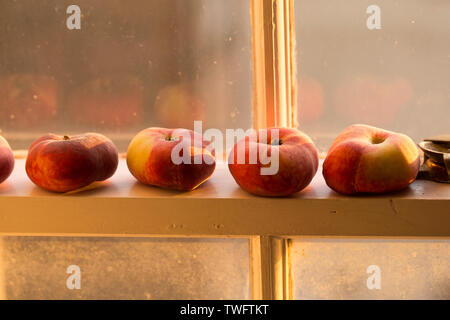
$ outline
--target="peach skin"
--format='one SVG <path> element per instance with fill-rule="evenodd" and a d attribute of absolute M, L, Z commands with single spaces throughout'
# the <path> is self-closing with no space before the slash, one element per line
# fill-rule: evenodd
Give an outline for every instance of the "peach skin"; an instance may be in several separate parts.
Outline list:
<path fill-rule="evenodd" d="M 328 186 L 337 192 L 345 194 L 368 193 L 383 193 L 397 191 L 405 188 L 414 181 L 418 173 L 420 160 L 418 149 L 413 141 L 406 135 L 389 131 L 366 125 L 352 125 L 343 131 L 334 141 L 329 150 L 323 165 L 323 175 Z"/>
<path fill-rule="evenodd" d="M 298 192 L 308 186 L 318 170 L 318 152 L 311 139 L 305 134 L 295 129 L 287 128 L 272 128 L 260 130 L 249 135 L 244 139 L 238 142 L 231 151 L 228 158 L 228 166 L 231 173 L 238 185 L 249 193 L 262 196 L 288 196 Z M 261 153 L 261 149 L 270 158 L 270 164 L 265 162 Z M 263 170 L 273 167 L 278 167 L 276 171 L 264 173 Z M 273 152 L 278 151 L 277 159 L 273 157 L 276 153 Z M 273 135 L 277 132 L 277 138 Z"/>
<path fill-rule="evenodd" d="M 208 141 L 203 140 L 201 135 L 191 130 L 183 129 L 147 128 L 137 134 L 132 140 L 128 148 L 127 157 L 127 164 L 130 171 L 135 178 L 142 183 L 169 189 L 184 191 L 189 191 L 194 189 L 207 180 L 213 174 L 215 167 L 215 163 L 214 150 L 210 150 Z M 176 162 L 177 154 L 176 150 L 179 150 L 181 155 L 185 161 Z M 198 146 L 194 142 L 195 139 L 200 142 Z"/>
<path fill-rule="evenodd" d="M 118 152 L 115 146 L 110 139 L 100 134 L 94 133 L 88 133 L 84 134 L 71 136 L 60 136 L 52 134 L 47 134 L 34 141 L 30 147 L 26 162 L 26 171 L 28 176 L 36 185 L 47 190 L 57 192 L 66 192 L 75 190 L 87 186 L 96 181 L 102 181 L 107 179 L 115 173 L 118 165 Z"/>
<path fill-rule="evenodd" d="M 0 137 L 0 184 L 4 181 L 9 177 L 13 170 L 15 161 L 13 153 L 7 141 L 1 136 Z"/>

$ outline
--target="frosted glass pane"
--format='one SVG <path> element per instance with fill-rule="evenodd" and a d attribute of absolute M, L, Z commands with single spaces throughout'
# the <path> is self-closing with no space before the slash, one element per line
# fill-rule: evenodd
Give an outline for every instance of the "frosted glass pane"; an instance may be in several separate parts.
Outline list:
<path fill-rule="evenodd" d="M 192 128 L 194 120 L 203 120 L 203 128 L 248 128 L 251 124 L 251 38 L 249 1 L 235 0 L 79 0 L 74 3 L 56 0 L 1 1 L 0 18 L 0 123 L 0 128 L 14 149 L 28 148 L 30 143 L 42 133 L 51 132 L 64 134 L 91 131 L 99 131 L 109 136 L 121 151 L 126 151 L 130 139 L 141 129 L 152 126 L 175 128 L 181 127 Z M 80 29 L 69 30 L 65 24 L 70 15 L 65 12 L 70 4 L 77 4 L 81 11 Z"/>
<path fill-rule="evenodd" d="M 0 280 L 2 298 L 13 299 L 188 299 L 249 299 L 249 252 L 247 239 L 172 239 L 124 238 L 28 237 L 4 237 L 1 242 L 1 276 Z M 71 275 L 65 272 L 70 265 L 78 265 L 81 272 L 81 289 L 68 290 L 66 282 Z"/>
<path fill-rule="evenodd" d="M 450 299 L 450 240 L 360 240 L 338 239 L 309 239 L 305 240 L 293 240 L 292 256 L 295 299 Z"/>
<path fill-rule="evenodd" d="M 336 135 L 350 124 L 364 123 L 408 134 L 414 141 L 419 141 L 425 137 L 448 132 L 450 74 L 449 70 L 450 34 L 450 0 L 385 0 L 371 1 L 349 0 L 295 0 L 295 17 L 298 52 L 298 96 L 299 108 L 298 118 L 301 128 L 311 136 L 321 151 L 327 151 Z M 380 29 L 368 29 L 367 22 L 371 15 L 366 11 L 372 4 L 380 8 Z"/>

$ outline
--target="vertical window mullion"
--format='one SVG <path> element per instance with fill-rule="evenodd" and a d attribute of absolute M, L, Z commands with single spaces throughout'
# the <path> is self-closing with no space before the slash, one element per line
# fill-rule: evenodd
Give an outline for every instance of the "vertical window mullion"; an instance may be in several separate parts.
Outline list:
<path fill-rule="evenodd" d="M 252 43 L 253 59 L 253 125 L 255 129 L 271 127 L 297 127 L 296 104 L 297 69 L 296 62 L 295 37 L 294 10 L 294 0 L 251 0 Z"/>

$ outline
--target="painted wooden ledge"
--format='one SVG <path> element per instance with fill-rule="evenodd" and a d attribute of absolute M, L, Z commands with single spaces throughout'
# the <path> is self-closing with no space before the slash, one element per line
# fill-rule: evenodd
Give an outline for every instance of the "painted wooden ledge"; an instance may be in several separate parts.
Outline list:
<path fill-rule="evenodd" d="M 273 199 L 252 196 L 240 189 L 231 176 L 225 164 L 219 163 L 212 178 L 198 189 L 189 193 L 180 193 L 142 185 L 135 180 L 128 171 L 124 160 L 120 160 L 119 170 L 109 181 L 95 185 L 92 189 L 70 194 L 54 194 L 40 189 L 32 184 L 25 174 L 23 159 L 18 159 L 12 176 L 0 186 L 0 234 L 51 235 L 177 236 L 220 237 L 273 236 L 280 237 L 321 236 L 450 237 L 450 186 L 427 181 L 416 181 L 407 189 L 399 193 L 372 197 L 364 196 L 354 197 L 342 196 L 329 189 L 323 180 L 320 169 L 310 186 L 293 197 Z"/>

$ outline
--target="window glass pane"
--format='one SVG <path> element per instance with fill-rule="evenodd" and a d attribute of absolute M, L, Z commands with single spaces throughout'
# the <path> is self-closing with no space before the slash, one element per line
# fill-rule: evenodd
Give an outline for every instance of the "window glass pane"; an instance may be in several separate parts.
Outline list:
<path fill-rule="evenodd" d="M 54 237 L 3 237 L 0 243 L 1 252 L 0 271 L 1 298 L 14 299 L 249 299 L 249 251 L 247 239 L 208 239 L 130 238 Z M 72 274 L 66 274 L 67 268 L 72 265 L 79 266 L 81 274 L 81 289 L 68 290 L 66 281 Z"/>
<path fill-rule="evenodd" d="M 295 299 L 450 299 L 450 240 L 403 240 L 349 239 L 299 239 L 293 241 L 292 250 L 292 259 Z"/>
<path fill-rule="evenodd" d="M 428 136 L 448 132 L 450 85 L 450 44 L 447 40 L 450 36 L 450 26 L 448 20 L 450 13 L 450 2 L 446 0 L 427 1 L 423 0 L 381 0 L 376 2 L 380 9 L 381 29 L 369 30 L 366 23 L 372 14 L 365 13 L 371 2 L 355 0 L 317 1 L 295 0 L 295 9 L 299 80 L 299 109 L 298 118 L 301 128 L 313 137 L 322 151 L 326 151 L 337 134 L 347 126 L 356 123 L 364 123 L 407 134 L 417 141 Z"/>
<path fill-rule="evenodd" d="M 66 13 L 69 2 L 56 0 L 21 0 L 4 2 L 0 11 L 0 117 L 0 133 L 8 139 L 14 148 L 28 148 L 30 142 L 41 134 L 49 131 L 62 134 L 89 131 L 98 131 L 109 135 L 117 143 L 120 150 L 125 151 L 130 138 L 140 129 L 151 126 L 193 128 L 193 120 L 204 120 L 203 128 L 248 128 L 251 123 L 251 52 L 249 2 L 238 0 L 199 0 L 195 1 L 177 0 L 81 0 L 76 2 L 81 11 L 81 30 L 69 30 L 65 24 L 70 15 Z"/>

